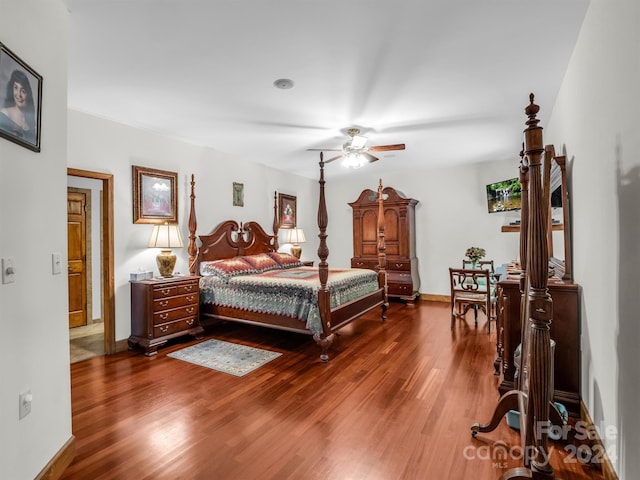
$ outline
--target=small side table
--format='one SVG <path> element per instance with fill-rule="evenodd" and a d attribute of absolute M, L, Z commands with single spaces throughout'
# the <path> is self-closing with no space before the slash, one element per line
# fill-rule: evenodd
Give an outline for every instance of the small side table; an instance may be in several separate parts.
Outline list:
<path fill-rule="evenodd" d="M 143 347 L 147 356 L 156 355 L 158 347 L 165 344 L 169 339 L 189 334 L 197 338 L 202 338 L 203 328 L 199 323 L 199 276 L 185 276 L 183 277 L 157 278 L 143 280 L 131 281 L 131 335 L 128 340 L 129 349 L 133 349 L 137 345 Z"/>

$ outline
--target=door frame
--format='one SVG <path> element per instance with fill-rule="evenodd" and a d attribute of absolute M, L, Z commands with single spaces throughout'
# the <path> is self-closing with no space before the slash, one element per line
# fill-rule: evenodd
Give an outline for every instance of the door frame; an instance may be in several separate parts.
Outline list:
<path fill-rule="evenodd" d="M 116 353 L 115 326 L 115 297 L 114 264 L 114 228 L 113 224 L 114 204 L 114 182 L 113 175 L 102 173 L 71 168 L 67 168 L 67 175 L 98 180 L 102 180 L 101 211 L 101 240 L 102 244 L 101 253 L 102 307 L 104 326 L 104 350 L 107 355 Z"/>

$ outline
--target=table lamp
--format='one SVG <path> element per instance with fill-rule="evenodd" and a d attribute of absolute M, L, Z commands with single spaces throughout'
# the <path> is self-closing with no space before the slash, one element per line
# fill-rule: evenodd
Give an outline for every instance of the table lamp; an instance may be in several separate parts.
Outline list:
<path fill-rule="evenodd" d="M 171 248 L 182 248 L 183 246 L 178 226 L 177 224 L 172 224 L 164 223 L 163 225 L 154 225 L 151 237 L 148 244 L 148 248 L 160 248 L 161 250 L 156 259 L 159 272 L 162 277 L 172 277 L 176 261 L 176 255 L 172 253 Z"/>
<path fill-rule="evenodd" d="M 293 228 L 287 231 L 285 241 L 287 243 L 292 243 L 291 254 L 299 259 L 301 255 L 302 250 L 299 244 L 301 243 L 305 243 L 306 239 L 303 230 L 300 228 Z"/>

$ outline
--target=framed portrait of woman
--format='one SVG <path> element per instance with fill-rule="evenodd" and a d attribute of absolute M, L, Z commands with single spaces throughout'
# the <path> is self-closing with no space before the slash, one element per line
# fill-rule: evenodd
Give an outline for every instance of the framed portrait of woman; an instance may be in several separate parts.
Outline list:
<path fill-rule="evenodd" d="M 0 136 L 36 152 L 40 152 L 41 124 L 42 83 L 42 77 L 3 44 L 0 42 Z"/>
<path fill-rule="evenodd" d="M 142 167 L 133 165 L 132 169 L 133 179 L 133 216 L 135 224 L 153 224 L 178 223 L 177 206 L 177 173 Z"/>
<path fill-rule="evenodd" d="M 279 193 L 278 196 L 279 222 L 280 228 L 295 228 L 296 224 L 296 197 L 294 196 Z"/>

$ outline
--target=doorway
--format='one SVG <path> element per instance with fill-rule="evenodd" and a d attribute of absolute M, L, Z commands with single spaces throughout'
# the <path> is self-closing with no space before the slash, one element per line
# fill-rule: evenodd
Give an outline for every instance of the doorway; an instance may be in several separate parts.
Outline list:
<path fill-rule="evenodd" d="M 96 338 L 102 339 L 102 348 L 95 348 L 95 355 L 89 356 L 116 353 L 115 330 L 114 253 L 113 228 L 113 175 L 96 172 L 67 168 L 67 176 L 98 181 L 89 184 L 98 186 L 94 189 L 99 190 L 98 199 L 98 214 L 92 216 L 91 229 L 98 235 L 93 235 L 99 245 L 98 261 L 94 262 L 96 273 L 92 276 L 98 280 L 91 283 L 86 295 L 89 295 L 89 290 L 94 290 L 98 299 L 98 305 L 94 302 L 86 302 L 89 306 L 87 310 L 88 316 L 87 327 L 90 335 L 101 334 L 93 337 L 94 343 Z M 100 311 L 100 317 L 102 321 L 92 325 L 91 305 L 95 306 L 94 310 Z M 70 343 L 73 338 L 84 337 L 84 333 L 75 328 L 70 330 Z M 83 357 L 76 357 L 72 362 L 79 361 Z M 69 248 L 75 247 L 71 238 Z M 76 268 L 70 261 L 69 268 Z M 84 345 L 90 351 L 90 344 Z M 89 266 L 87 274 L 93 269 Z M 94 190 L 90 186 L 88 190 Z"/>

